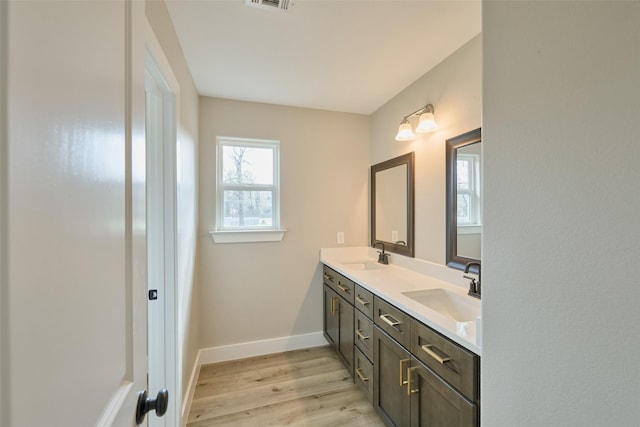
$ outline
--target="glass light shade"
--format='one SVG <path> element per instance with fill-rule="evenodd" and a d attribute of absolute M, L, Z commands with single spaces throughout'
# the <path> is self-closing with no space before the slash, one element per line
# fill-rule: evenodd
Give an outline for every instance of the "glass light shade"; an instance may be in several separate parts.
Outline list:
<path fill-rule="evenodd" d="M 419 123 L 416 129 L 416 132 L 423 133 L 430 132 L 436 130 L 437 126 L 433 113 L 429 112 L 425 112 L 420 116 Z"/>
<path fill-rule="evenodd" d="M 415 137 L 411 124 L 408 121 L 404 120 L 400 125 L 398 129 L 398 132 L 395 138 L 395 140 L 400 141 L 406 141 L 413 140 Z"/>

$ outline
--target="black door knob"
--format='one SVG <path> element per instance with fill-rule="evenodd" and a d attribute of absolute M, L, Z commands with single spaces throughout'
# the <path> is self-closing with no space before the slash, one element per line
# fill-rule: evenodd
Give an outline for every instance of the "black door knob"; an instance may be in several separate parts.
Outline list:
<path fill-rule="evenodd" d="M 157 416 L 161 417 L 166 413 L 168 405 L 169 395 L 167 389 L 163 389 L 158 392 L 156 399 L 149 398 L 146 390 L 139 392 L 136 411 L 136 424 L 139 425 L 143 422 L 146 414 L 154 409 Z"/>

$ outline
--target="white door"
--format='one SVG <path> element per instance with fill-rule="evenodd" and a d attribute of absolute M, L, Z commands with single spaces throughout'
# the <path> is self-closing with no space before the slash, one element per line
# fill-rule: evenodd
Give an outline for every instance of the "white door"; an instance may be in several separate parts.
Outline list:
<path fill-rule="evenodd" d="M 2 283 L 2 412 L 0 422 L 3 426 L 20 427 L 133 426 L 138 392 L 146 388 L 146 264 L 144 130 L 144 3 L 135 1 L 52 1 L 12 1 L 2 7 L 3 34 L 8 36 L 8 44 L 0 46 L 3 63 L 9 75 L 2 83 L 9 90 L 5 110 L 7 127 L 4 142 L 8 152 L 2 172 L 7 191 L 2 194 L 3 260 Z"/>

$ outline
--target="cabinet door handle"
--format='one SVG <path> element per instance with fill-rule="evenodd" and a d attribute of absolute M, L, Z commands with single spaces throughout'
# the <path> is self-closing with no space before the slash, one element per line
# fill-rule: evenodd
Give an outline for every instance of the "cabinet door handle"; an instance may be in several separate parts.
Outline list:
<path fill-rule="evenodd" d="M 331 312 L 334 316 L 338 311 L 339 305 L 339 301 L 337 297 L 331 297 Z"/>
<path fill-rule="evenodd" d="M 396 327 L 402 323 L 398 321 L 389 314 L 384 314 L 379 316 L 382 320 L 390 326 L 399 329 Z"/>
<path fill-rule="evenodd" d="M 408 382 L 407 385 L 407 395 L 410 396 L 411 394 L 418 393 L 420 389 L 412 389 L 412 379 L 413 373 L 419 368 L 417 367 L 410 367 L 407 371 Z"/>
<path fill-rule="evenodd" d="M 421 345 L 422 350 L 428 354 L 431 357 L 437 361 L 441 364 L 443 364 L 450 361 L 450 357 L 442 357 L 436 353 L 436 352 L 431 349 L 432 347 L 436 348 L 431 344 Z"/>
<path fill-rule="evenodd" d="M 355 371 L 358 376 L 362 382 L 367 382 L 369 379 L 362 374 L 361 368 L 357 368 L 356 371 Z"/>
<path fill-rule="evenodd" d="M 342 285 L 339 281 L 338 286 L 342 291 L 346 293 L 350 293 L 350 288 L 346 286 Z"/>
<path fill-rule="evenodd" d="M 403 359 L 399 361 L 399 371 L 400 387 L 403 387 L 406 383 L 407 385 L 407 380 L 404 380 L 404 364 L 410 361 L 410 359 Z"/>
<path fill-rule="evenodd" d="M 364 306 L 365 306 L 369 304 L 369 302 L 361 298 L 360 295 L 357 295 L 355 298 L 357 302 Z"/>
<path fill-rule="evenodd" d="M 325 279 L 329 281 L 333 282 L 333 276 L 330 275 L 325 273 L 324 276 Z"/>
<path fill-rule="evenodd" d="M 369 339 L 369 336 L 365 336 L 361 331 L 362 330 L 356 329 L 356 334 L 362 342 L 363 341 Z"/>

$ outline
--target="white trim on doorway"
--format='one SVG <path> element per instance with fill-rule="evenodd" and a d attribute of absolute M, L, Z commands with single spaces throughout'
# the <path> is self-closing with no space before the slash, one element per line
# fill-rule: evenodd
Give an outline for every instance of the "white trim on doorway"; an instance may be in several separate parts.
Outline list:
<path fill-rule="evenodd" d="M 0 425 L 10 425 L 9 402 L 10 389 L 9 378 L 8 344 L 9 336 L 8 321 L 9 317 L 8 286 L 8 252 L 7 248 L 8 232 L 8 189 L 8 169 L 7 98 L 8 38 L 8 3 L 0 0 Z"/>
<path fill-rule="evenodd" d="M 148 301 L 149 325 L 148 335 L 149 351 L 149 395 L 154 397 L 160 389 L 165 388 L 169 391 L 169 408 L 163 418 L 154 417 L 149 419 L 149 427 L 178 426 L 182 417 L 180 403 L 182 399 L 182 339 L 179 335 L 178 315 L 179 293 L 176 271 L 176 250 L 177 148 L 177 126 L 179 114 L 180 87 L 171 67 L 155 34 L 147 21 L 145 36 L 145 59 L 147 103 L 147 192 L 148 278 L 150 295 L 152 289 L 156 290 L 157 301 Z M 153 137 L 156 144 L 150 142 Z"/>

